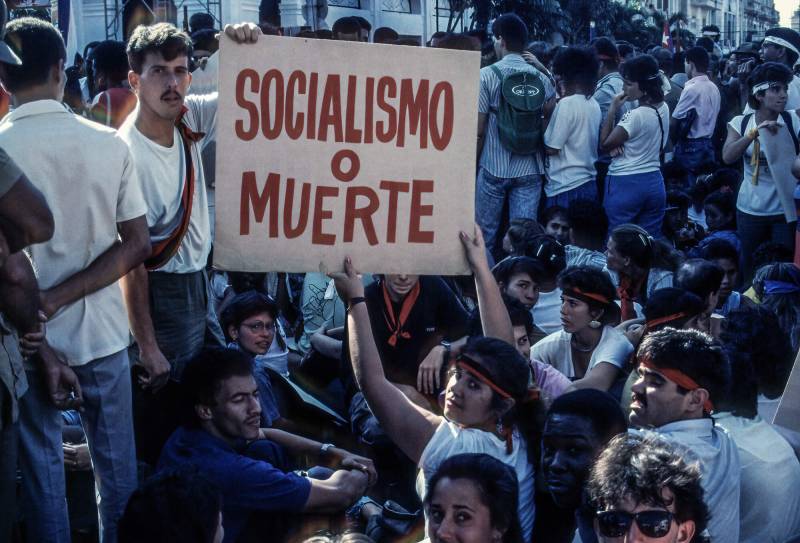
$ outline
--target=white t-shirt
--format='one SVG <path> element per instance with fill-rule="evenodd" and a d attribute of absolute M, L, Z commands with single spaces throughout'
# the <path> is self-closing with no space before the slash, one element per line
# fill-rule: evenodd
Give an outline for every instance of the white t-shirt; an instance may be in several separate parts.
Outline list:
<path fill-rule="evenodd" d="M 24 104 L 8 114 L 0 125 L 0 145 L 25 173 L 35 187 L 42 192 L 54 216 L 55 230 L 52 240 L 29 247 L 40 288 L 47 289 L 57 285 L 88 266 L 118 241 L 117 224 L 143 216 L 147 212 L 130 149 L 114 130 L 72 114 L 59 101 L 40 100 Z M 119 285 L 115 282 L 63 308 L 50 318 L 47 324 L 47 340 L 71 365 L 77 366 L 124 350 L 130 343 L 128 317 Z"/>
<path fill-rule="evenodd" d="M 753 168 L 750 163 L 753 150 L 752 141 L 743 154 L 743 179 L 740 185 L 737 201 L 737 209 L 747 214 L 759 216 L 783 215 L 784 211 L 763 149 L 761 150 L 759 160 L 759 173 L 757 186 L 752 183 Z M 734 117 L 728 124 L 739 136 L 744 115 Z M 751 114 L 745 129 L 745 133 L 756 126 L 755 114 Z M 800 124 L 800 120 L 794 110 L 789 111 L 795 130 Z"/>
<path fill-rule="evenodd" d="M 531 347 L 531 359 L 539 361 L 553 366 L 566 376 L 573 379 L 575 375 L 571 345 L 571 333 L 561 330 L 546 337 Z M 609 363 L 619 368 L 623 368 L 634 349 L 632 345 L 624 335 L 611 326 L 604 326 L 600 341 L 592 353 L 586 375 L 601 362 Z"/>
<path fill-rule="evenodd" d="M 560 313 L 561 307 L 561 289 L 557 288 L 548 293 L 544 292 L 540 292 L 539 298 L 536 304 L 531 310 L 534 320 L 535 325 L 547 334 L 551 334 L 562 329 Z"/>
<path fill-rule="evenodd" d="M 134 158 L 147 207 L 147 220 L 150 231 L 151 241 L 155 242 L 166 238 L 180 222 L 179 216 L 181 197 L 185 181 L 185 156 L 182 142 L 178 129 L 174 128 L 174 140 L 172 146 L 165 147 L 151 140 L 139 132 L 135 125 L 136 110 L 120 128 L 119 133 L 129 145 Z M 176 254 L 158 271 L 174 273 L 191 273 L 204 269 L 211 246 L 211 237 L 205 177 L 200 153 L 205 142 L 212 138 L 216 120 L 217 94 L 202 96 L 189 96 L 184 100 L 188 111 L 185 117 L 187 125 L 194 131 L 206 133 L 204 140 L 192 145 L 192 158 L 195 176 L 195 187 L 189 227 Z"/>
<path fill-rule="evenodd" d="M 660 152 L 668 143 L 670 120 L 670 111 L 666 103 L 662 102 L 658 109 L 658 115 L 653 107 L 642 105 L 626 113 L 617 125 L 625 130 L 629 137 L 623 145 L 623 151 L 621 155 L 613 158 L 609 168 L 608 175 L 628 175 L 653 172 L 660 170 Z M 659 126 L 659 116 L 662 122 Z"/>
<path fill-rule="evenodd" d="M 512 440 L 512 452 L 507 454 L 505 442 L 490 432 L 472 428 L 463 428 L 450 421 L 443 420 L 424 449 L 419 464 L 420 469 L 417 480 L 417 492 L 423 500 L 427 492 L 427 482 L 433 475 L 443 461 L 458 454 L 467 453 L 486 454 L 508 465 L 516 472 L 519 488 L 518 512 L 524 540 L 529 541 L 531 536 L 534 517 L 534 468 L 528 461 L 527 445 L 515 430 Z"/>
<path fill-rule="evenodd" d="M 714 413 L 715 424 L 726 430 L 737 446 L 741 468 L 740 522 L 741 526 L 740 539 L 741 543 L 751 543 L 797 541 L 800 536 L 800 464 L 791 446 L 772 426 L 759 417 L 748 419 L 727 413 Z"/>
<path fill-rule="evenodd" d="M 556 106 L 544 135 L 544 142 L 547 147 L 560 150 L 558 154 L 547 156 L 545 193 L 549 198 L 594 180 L 596 173 L 594 164 L 597 160 L 597 151 L 600 125 L 602 117 L 600 106 L 593 97 L 586 98 L 583 94 L 575 94 L 561 99 Z"/>

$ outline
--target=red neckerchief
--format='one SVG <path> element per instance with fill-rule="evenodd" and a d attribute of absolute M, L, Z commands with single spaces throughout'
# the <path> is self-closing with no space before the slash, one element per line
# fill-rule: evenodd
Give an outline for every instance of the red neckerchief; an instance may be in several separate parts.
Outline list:
<path fill-rule="evenodd" d="M 647 281 L 648 273 L 643 278 L 634 283 L 628 275 L 620 275 L 620 283 L 617 292 L 621 302 L 621 321 L 624 321 L 637 318 L 634 305 L 634 301 L 638 296 L 643 285 Z"/>
<path fill-rule="evenodd" d="M 387 324 L 391 332 L 388 343 L 391 347 L 395 347 L 399 337 L 406 339 L 411 338 L 410 333 L 404 330 L 406 321 L 420 294 L 420 285 L 418 281 L 402 302 L 399 318 L 395 317 L 393 304 L 384 280 L 382 286 L 383 295 L 385 306 L 384 316 Z"/>
<path fill-rule="evenodd" d="M 149 270 L 155 270 L 164 266 L 177 252 L 187 231 L 190 222 L 195 184 L 195 174 L 191 151 L 192 144 L 201 140 L 206 135 L 201 132 L 194 132 L 186 123 L 184 118 L 189 109 L 184 105 L 174 123 L 180 134 L 185 156 L 186 170 L 183 190 L 181 196 L 181 203 L 180 208 L 184 212 L 180 223 L 166 239 L 153 243 L 151 256 L 145 262 L 145 267 Z"/>

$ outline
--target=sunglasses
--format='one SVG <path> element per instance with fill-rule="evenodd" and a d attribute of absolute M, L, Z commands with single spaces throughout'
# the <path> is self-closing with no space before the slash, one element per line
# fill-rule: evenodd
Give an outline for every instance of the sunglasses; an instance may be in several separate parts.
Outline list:
<path fill-rule="evenodd" d="M 613 511 L 597 511 L 598 527 L 601 536 L 609 538 L 619 538 L 627 534 L 633 521 L 635 521 L 641 533 L 647 537 L 656 538 L 664 537 L 669 533 L 674 516 L 670 512 L 662 510 L 654 510 L 631 513 L 623 511 L 611 510 Z"/>

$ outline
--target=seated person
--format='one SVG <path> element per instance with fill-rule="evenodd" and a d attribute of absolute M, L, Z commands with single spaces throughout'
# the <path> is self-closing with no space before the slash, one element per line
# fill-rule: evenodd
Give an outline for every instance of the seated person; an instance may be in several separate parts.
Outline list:
<path fill-rule="evenodd" d="M 619 309 L 614 300 L 615 290 L 608 276 L 598 268 L 582 266 L 566 268 L 558 277 L 558 284 L 562 294 L 561 318 L 563 325 L 563 330 L 551 334 L 532 347 L 531 359 L 553 366 L 573 381 L 572 388 L 593 388 L 607 392 L 623 375 L 623 371 L 633 350 L 632 346 L 625 336 L 614 328 L 619 322 Z"/>
<path fill-rule="evenodd" d="M 667 192 L 667 203 L 661 231 L 663 238 L 667 241 L 677 250 L 685 251 L 697 245 L 704 235 L 703 229 L 696 224 L 689 221 L 688 212 L 691 202 L 690 196 L 681 191 L 672 190 Z"/>
<path fill-rule="evenodd" d="M 719 190 L 706 197 L 704 201 L 705 218 L 708 226 L 708 234 L 689 253 L 689 257 L 700 257 L 709 243 L 718 240 L 725 240 L 734 246 L 737 255 L 741 255 L 741 243 L 736 227 L 736 194 L 726 187 L 727 190 Z"/>
<path fill-rule="evenodd" d="M 544 234 L 544 230 L 540 224 L 533 219 L 520 218 L 510 220 L 510 225 L 502 241 L 502 246 L 503 250 L 507 256 L 520 255 L 526 254 L 526 250 L 533 242 L 536 237 Z"/>
<path fill-rule="evenodd" d="M 638 379 L 632 387 L 629 422 L 632 427 L 651 430 L 674 444 L 688 460 L 699 462 L 705 499 L 712 517 L 708 529 L 712 541 L 739 542 L 740 462 L 736 446 L 726 433 L 715 426 L 711 414 L 729 386 L 730 366 L 726 356 L 709 335 L 693 330 L 678 330 L 668 327 L 647 335 L 638 349 L 636 356 Z"/>
<path fill-rule="evenodd" d="M 604 207 L 595 200 L 577 199 L 570 203 L 568 210 L 568 220 L 570 225 L 569 242 L 565 247 L 566 261 L 567 266 L 589 265 L 598 267 L 602 269 L 606 266 L 606 257 L 604 251 L 608 233 L 608 219 Z"/>
<path fill-rule="evenodd" d="M 436 543 L 452 541 L 464 541 L 510 543 L 522 542 L 522 533 L 517 513 L 518 485 L 515 472 L 504 463 L 486 454 L 464 454 L 453 455 L 442 463 L 429 481 L 430 487 L 424 505 L 427 519 L 427 539 L 422 543 Z"/>
<path fill-rule="evenodd" d="M 230 541 L 223 526 L 222 499 L 218 489 L 200 474 L 189 469 L 164 471 L 150 478 L 139 488 L 133 492 L 118 523 L 118 543 L 200 543 L 220 543 Z"/>
<path fill-rule="evenodd" d="M 424 500 L 427 493 L 427 482 L 446 459 L 460 453 L 488 453 L 515 470 L 519 483 L 519 504 L 520 522 L 525 540 L 529 540 L 533 521 L 534 458 L 539 432 L 535 419 L 543 410 L 528 386 L 529 366 L 510 343 L 513 339 L 511 323 L 497 284 L 491 274 L 480 230 L 476 228 L 475 238 L 462 232 L 461 236 L 474 277 L 485 337 L 470 340 L 449 368 L 445 392 L 444 417 L 435 415 L 410 401 L 387 377 L 373 338 L 369 312 L 363 303 L 363 286 L 349 258 L 345 260 L 345 273 L 333 274 L 340 296 L 349 303 L 348 326 L 353 332 L 350 338 L 350 354 L 356 380 L 377 419 L 396 446 L 421 468 L 417 490 Z"/>
<path fill-rule="evenodd" d="M 764 266 L 757 271 L 753 283 L 755 291 L 761 301 L 761 305 L 772 310 L 778 317 L 781 328 L 789 335 L 793 350 L 797 352 L 800 348 L 800 268 L 791 263 L 780 262 Z"/>
<path fill-rule="evenodd" d="M 647 543 L 701 543 L 702 535 L 708 524 L 709 510 L 704 501 L 704 489 L 701 483 L 701 473 L 697 466 L 684 459 L 683 454 L 669 443 L 654 436 L 621 435 L 612 439 L 593 467 L 588 486 L 590 499 L 597 511 L 595 523 L 598 539 L 602 543 L 623 541 Z M 715 541 L 738 541 L 720 539 Z"/>
<path fill-rule="evenodd" d="M 566 393 L 555 400 L 548 410 L 542 437 L 542 471 L 547 489 L 556 507 L 569 514 L 569 522 L 548 523 L 549 519 L 537 517 L 534 538 L 539 534 L 545 539 L 553 543 L 571 543 L 577 535 L 583 543 L 595 541 L 593 529 L 594 511 L 588 502 L 585 488 L 591 467 L 602 450 L 613 437 L 627 430 L 627 419 L 618 402 L 607 393 L 591 389 L 583 389 Z M 564 515 L 559 515 L 560 522 Z"/>
<path fill-rule="evenodd" d="M 774 330 L 763 335 L 757 335 L 742 326 L 753 321 L 745 312 L 734 312 L 731 318 L 743 321 L 722 332 L 722 340 L 731 364 L 732 375 L 730 392 L 718 400 L 713 416 L 715 423 L 726 431 L 736 444 L 741 462 L 740 528 L 740 543 L 751 543 L 770 541 L 795 541 L 800 539 L 800 487 L 800 464 L 792 447 L 774 426 L 758 416 L 758 381 L 753 354 L 760 357 L 762 348 L 758 344 L 780 342 L 781 330 Z"/>
<path fill-rule="evenodd" d="M 540 293 L 539 285 L 545 275 L 543 267 L 538 260 L 525 256 L 513 256 L 505 259 L 492 268 L 493 275 L 504 295 L 517 300 L 532 314 L 532 310 L 539 300 Z M 546 336 L 545 332 L 534 323 L 534 335 L 537 341 Z"/>
<path fill-rule="evenodd" d="M 606 253 L 608 272 L 617 288 L 621 303 L 622 322 L 637 317 L 634 302 L 644 306 L 649 296 L 658 289 L 672 286 L 673 273 L 680 261 L 680 255 L 663 242 L 650 237 L 645 229 L 633 224 L 623 224 L 613 230 L 608 241 Z"/>
<path fill-rule="evenodd" d="M 718 305 L 720 288 L 724 277 L 724 272 L 717 264 L 703 259 L 695 258 L 683 262 L 676 271 L 673 281 L 675 286 L 691 292 L 701 298 L 705 304 L 705 308 L 697 324 L 700 331 L 708 333 L 715 338 L 719 336 L 722 317 L 714 314 Z"/>
<path fill-rule="evenodd" d="M 543 211 L 540 220 L 546 234 L 553 237 L 564 246 L 569 242 L 569 234 L 570 226 L 567 209 L 559 205 L 555 205 L 547 208 Z"/>
<path fill-rule="evenodd" d="M 266 522 L 278 541 L 280 532 L 290 530 L 292 515 L 301 513 L 342 512 L 360 498 L 375 475 L 371 460 L 350 453 L 331 444 L 324 444 L 275 429 L 260 428 L 261 408 L 251 358 L 234 349 L 206 349 L 188 364 L 181 383 L 185 393 L 184 408 L 186 423 L 174 432 L 163 448 L 157 468 L 159 472 L 187 465 L 193 466 L 218 487 L 222 496 L 225 521 L 225 541 L 235 541 L 247 531 L 249 521 L 262 521 L 257 529 L 264 530 Z M 312 479 L 281 470 L 282 451 L 296 458 L 305 455 L 330 461 L 337 470 L 325 480 Z"/>
<path fill-rule="evenodd" d="M 720 286 L 719 297 L 715 313 L 724 317 L 740 307 L 752 307 L 756 304 L 736 290 L 740 282 L 740 256 L 735 247 L 729 242 L 723 239 L 714 239 L 703 247 L 700 257 L 715 264 L 723 270 L 723 278 Z"/>
<path fill-rule="evenodd" d="M 706 304 L 699 296 L 684 289 L 673 287 L 667 287 L 654 292 L 643 309 L 644 318 L 628 320 L 620 324 L 617 329 L 625 334 L 628 339 L 633 345 L 637 349 L 645 334 L 656 331 L 668 326 L 679 329 L 699 329 L 698 321 L 706 310 Z M 631 378 L 637 378 L 634 371 Z"/>
<path fill-rule="evenodd" d="M 534 321 L 546 334 L 551 334 L 562 329 L 560 314 L 561 302 L 561 291 L 556 284 L 558 275 L 566 266 L 566 257 L 563 245 L 552 236 L 546 235 L 536 238 L 525 255 L 536 259 L 541 265 L 544 272 L 539 283 L 539 298 L 532 311 Z"/>

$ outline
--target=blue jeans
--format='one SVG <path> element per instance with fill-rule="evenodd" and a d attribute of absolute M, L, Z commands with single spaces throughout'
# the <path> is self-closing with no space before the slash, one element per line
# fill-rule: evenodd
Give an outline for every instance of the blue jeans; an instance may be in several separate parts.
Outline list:
<path fill-rule="evenodd" d="M 609 232 L 620 225 L 630 223 L 636 224 L 646 230 L 653 237 L 661 237 L 661 228 L 666 206 L 666 195 L 663 178 L 660 171 L 639 174 L 623 175 L 609 175 L 606 180 L 606 193 L 604 204 L 609 222 Z"/>
<path fill-rule="evenodd" d="M 79 379 L 84 399 L 84 410 L 80 415 L 88 443 L 96 482 L 101 531 L 101 542 L 116 542 L 117 523 L 131 494 L 137 486 L 137 475 L 132 421 L 130 372 L 127 349 L 73 368 Z M 62 443 L 62 413 L 52 405 L 38 371 L 28 371 L 29 389 L 20 401 L 20 447 L 19 466 L 22 473 L 22 510 L 25 514 L 27 541 L 70 542 L 70 533 L 65 497 L 65 480 Z"/>
<path fill-rule="evenodd" d="M 753 215 L 737 210 L 737 232 L 741 242 L 742 256 L 742 277 L 745 285 L 750 283 L 755 272 L 753 260 L 753 255 L 758 246 L 765 242 L 776 242 L 785 246 L 790 250 L 794 250 L 795 238 L 795 223 L 787 223 L 784 214 L 778 215 L 761 216 Z"/>
<path fill-rule="evenodd" d="M 475 202 L 476 221 L 481 228 L 487 249 L 494 254 L 498 242 L 499 230 L 503 217 L 503 211 L 506 200 L 508 200 L 509 220 L 523 218 L 536 219 L 543 183 L 543 176 L 538 174 L 508 179 L 495 177 L 481 167 L 477 175 Z"/>
<path fill-rule="evenodd" d="M 688 171 L 689 185 L 693 186 L 696 177 L 703 167 L 709 165 L 713 165 L 715 160 L 713 144 L 711 138 L 702 138 L 683 140 L 676 143 L 673 151 L 674 161 L 684 167 Z"/>
<path fill-rule="evenodd" d="M 593 179 L 573 189 L 568 190 L 551 197 L 546 197 L 545 204 L 545 208 L 556 206 L 560 206 L 568 209 L 572 202 L 579 199 L 586 199 L 596 201 L 598 197 L 597 185 L 595 180 Z"/>

